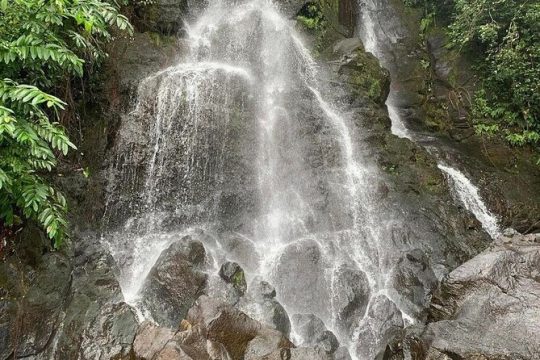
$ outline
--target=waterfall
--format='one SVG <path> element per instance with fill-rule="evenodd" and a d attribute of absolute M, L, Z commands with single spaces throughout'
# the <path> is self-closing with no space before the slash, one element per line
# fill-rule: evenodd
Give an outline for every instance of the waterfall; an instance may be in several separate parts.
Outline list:
<path fill-rule="evenodd" d="M 400 99 L 405 97 L 398 89 L 400 80 L 397 69 L 402 65 L 403 59 L 409 56 L 401 50 L 400 40 L 408 36 L 407 30 L 399 20 L 399 15 L 389 0 L 359 0 L 362 9 L 359 20 L 360 36 L 364 44 L 366 51 L 370 52 L 379 59 L 381 65 L 390 71 L 392 81 L 389 95 L 386 104 L 391 122 L 391 130 L 394 135 L 413 141 L 417 140 L 414 133 L 407 129 L 400 111 Z M 439 160 L 438 166 L 449 178 L 453 193 L 457 195 L 456 200 L 462 203 L 468 211 L 472 213 L 481 224 L 486 232 L 494 239 L 500 235 L 500 231 L 497 218 L 487 208 L 476 187 L 462 172 L 448 164 L 444 164 Z M 425 148 L 438 158 L 437 153 L 429 147 Z"/>
<path fill-rule="evenodd" d="M 382 216 L 373 195 L 378 184 L 377 170 L 358 150 L 353 121 L 332 98 L 329 85 L 319 81 L 327 70 L 317 65 L 290 20 L 285 19 L 271 1 L 231 2 L 224 0 L 211 3 L 188 28 L 189 51 L 178 64 L 149 76 L 139 84 L 136 108 L 123 118 L 110 165 L 103 242 L 108 245 L 121 270 L 120 282 L 126 301 L 139 308 L 139 293 L 146 277 L 162 251 L 185 234 L 207 234 L 202 240 L 213 262 L 208 271 L 214 273 L 224 260 L 236 261 L 247 270 L 248 279 L 261 278 L 276 286 L 278 299 L 289 314 L 311 313 L 320 318 L 338 337 L 354 358 L 362 358 L 380 350 L 372 347 L 385 335 L 372 328 L 367 310 L 372 305 L 374 314 L 392 304 L 386 294 L 387 248 L 381 247 L 379 239 L 391 237 L 383 233 L 390 216 Z M 398 324 L 403 322 L 399 312 L 395 317 Z M 358 336 L 368 330 L 370 337 Z"/>

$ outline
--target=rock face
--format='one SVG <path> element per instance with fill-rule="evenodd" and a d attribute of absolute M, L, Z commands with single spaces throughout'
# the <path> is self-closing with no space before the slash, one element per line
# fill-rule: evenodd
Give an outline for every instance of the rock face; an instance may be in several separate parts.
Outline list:
<path fill-rule="evenodd" d="M 430 343 L 430 347 L 444 354 L 456 354 L 463 358 L 470 358 L 479 353 L 487 359 L 532 359 L 540 357 L 540 281 L 540 234 L 523 235 L 518 235 L 510 238 L 502 236 L 487 249 L 449 274 L 435 294 L 432 302 L 430 314 L 433 322 L 428 325 L 426 336 Z"/>
<path fill-rule="evenodd" d="M 205 258 L 205 250 L 203 244 L 193 240 L 188 235 L 170 245 L 168 249 L 163 252 L 150 272 L 141 290 L 142 298 L 142 304 L 151 314 L 155 321 L 162 325 L 168 326 L 173 328 L 177 326 L 198 297 L 202 294 L 206 284 L 206 275 L 202 270 Z"/>
<path fill-rule="evenodd" d="M 429 302 L 432 291 L 437 287 L 438 281 L 434 273 L 427 257 L 423 251 L 419 250 L 413 250 L 401 258 L 400 258 L 392 269 L 390 273 L 392 288 L 391 292 L 396 294 L 399 301 L 399 305 L 410 314 L 419 319 L 426 318 L 426 310 L 429 306 Z"/>
<path fill-rule="evenodd" d="M 46 254 L 35 269 L 27 268 L 21 268 L 22 264 L 13 262 L 0 262 L 2 276 L 0 280 L 0 337 L 0 359 L 5 359 L 11 356 L 18 357 L 26 357 L 38 354 L 45 350 L 61 320 L 63 307 L 71 284 L 71 266 L 67 258 L 60 254 Z"/>
<path fill-rule="evenodd" d="M 380 66 L 378 61 L 372 54 L 365 51 L 362 42 L 357 38 L 347 38 L 335 44 L 333 50 L 334 54 L 341 56 L 341 60 L 338 72 L 342 80 L 351 85 L 355 95 L 359 96 L 366 97 L 380 104 L 384 104 L 388 95 L 390 87 L 390 77 L 388 71 Z M 378 68 L 379 71 L 372 71 Z"/>
<path fill-rule="evenodd" d="M 112 257 L 105 253 L 95 237 L 81 238 L 73 236 L 75 253 L 69 255 L 59 252 L 47 253 L 39 257 L 36 264 L 24 263 L 11 258 L 1 263 L 0 270 L 1 305 L 0 324 L 0 359 L 30 357 L 34 359 L 107 359 L 128 354 L 137 328 L 136 316 L 131 307 L 124 303 L 116 277 L 118 273 Z"/>
<path fill-rule="evenodd" d="M 49 346 L 45 352 L 41 354 L 43 359 L 107 359 L 128 354 L 137 328 L 137 322 L 134 310 L 123 302 L 123 298 L 117 278 L 119 272 L 112 258 L 100 245 L 97 237 L 90 236 L 77 240 L 72 277 L 71 293 L 63 312 L 64 316 L 61 323 L 59 323 L 55 337 L 52 342 L 56 346 Z"/>
<path fill-rule="evenodd" d="M 501 236 L 487 249 L 451 272 L 442 282 L 433 296 L 427 325 L 418 324 L 407 328 L 390 343 L 385 352 L 385 358 L 392 359 L 410 358 L 415 359 L 483 359 L 487 360 L 514 359 L 536 359 L 540 357 L 540 306 L 538 300 L 540 289 L 538 279 L 540 260 L 540 234 L 514 235 L 508 231 L 508 236 Z"/>
<path fill-rule="evenodd" d="M 311 311 L 327 315 L 329 306 L 330 296 L 327 289 L 323 271 L 325 268 L 324 262 L 319 245 L 314 240 L 304 240 L 287 246 L 279 259 L 278 265 L 276 269 L 274 283 L 282 299 L 288 303 L 293 305 L 291 311 L 302 313 L 308 313 Z M 311 295 L 315 292 L 320 295 L 316 297 Z"/>

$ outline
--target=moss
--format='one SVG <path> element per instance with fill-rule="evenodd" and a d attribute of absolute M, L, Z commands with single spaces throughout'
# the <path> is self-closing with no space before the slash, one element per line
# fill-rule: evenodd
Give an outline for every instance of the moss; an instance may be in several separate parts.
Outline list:
<path fill-rule="evenodd" d="M 243 271 L 238 271 L 233 275 L 232 280 L 232 282 L 235 287 L 242 288 L 244 287 L 246 283 L 245 276 Z"/>
<path fill-rule="evenodd" d="M 349 70 L 343 73 L 348 72 L 349 78 L 349 82 L 353 88 L 352 90 L 355 95 L 364 95 L 373 101 L 382 104 L 385 102 L 388 94 L 390 81 L 388 72 L 382 68 L 380 66 L 377 60 L 370 54 L 366 53 L 363 49 L 360 49 L 355 52 L 356 59 L 345 67 Z"/>

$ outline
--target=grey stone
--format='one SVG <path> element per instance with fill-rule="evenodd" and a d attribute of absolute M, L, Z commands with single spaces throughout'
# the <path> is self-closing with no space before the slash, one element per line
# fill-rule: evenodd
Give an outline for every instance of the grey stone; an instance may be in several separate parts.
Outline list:
<path fill-rule="evenodd" d="M 158 326 L 148 321 L 141 324 L 137 332 L 133 345 L 133 350 L 134 354 L 137 358 L 148 359 L 153 359 L 156 354 L 160 353 L 167 343 L 171 340 L 175 333 L 174 331 L 168 328 Z"/>
<path fill-rule="evenodd" d="M 221 266 L 219 274 L 221 278 L 227 282 L 232 284 L 235 289 L 237 290 L 240 295 L 244 294 L 247 288 L 247 285 L 244 272 L 242 268 L 237 263 L 233 262 L 227 262 Z"/>
<path fill-rule="evenodd" d="M 434 295 L 430 311 L 433 322 L 428 325 L 426 335 L 432 349 L 450 356 L 456 355 L 465 358 L 480 355 L 487 359 L 532 359 L 540 357 L 540 302 L 540 287 L 538 282 L 540 265 L 540 245 L 526 240 L 527 236 L 514 235 L 510 244 L 502 240 L 496 241 L 486 250 L 451 272 Z"/>
<path fill-rule="evenodd" d="M 384 295 L 379 295 L 371 300 L 367 315 L 365 319 L 360 325 L 358 332 L 358 336 L 356 348 L 357 355 L 363 359 L 373 359 L 377 358 L 383 354 L 389 342 L 398 335 L 403 327 L 403 320 L 400 311 L 395 304 Z"/>
<path fill-rule="evenodd" d="M 327 329 L 322 320 L 312 314 L 294 314 L 292 317 L 295 331 L 303 340 L 300 346 L 317 348 L 321 349 L 330 354 L 334 353 L 339 348 L 339 341 L 333 333 Z"/>
<path fill-rule="evenodd" d="M 335 298 L 333 300 L 334 305 L 338 313 L 339 322 L 341 329 L 346 333 L 350 333 L 355 325 L 365 314 L 369 301 L 371 292 L 368 279 L 365 273 L 350 266 L 342 265 L 338 269 L 334 277 Z"/>
<path fill-rule="evenodd" d="M 203 244 L 193 240 L 188 235 L 170 245 L 161 255 L 147 277 L 141 290 L 142 299 L 141 303 L 151 314 L 155 321 L 160 324 L 175 328 L 186 315 L 188 310 L 204 291 L 206 283 L 206 275 L 202 270 L 205 258 L 205 250 Z"/>
<path fill-rule="evenodd" d="M 391 288 L 390 292 L 394 297 L 399 306 L 405 311 L 418 319 L 425 319 L 432 291 L 438 286 L 438 280 L 434 273 L 427 257 L 424 252 L 418 249 L 408 251 L 409 252 L 398 260 L 389 273 Z"/>

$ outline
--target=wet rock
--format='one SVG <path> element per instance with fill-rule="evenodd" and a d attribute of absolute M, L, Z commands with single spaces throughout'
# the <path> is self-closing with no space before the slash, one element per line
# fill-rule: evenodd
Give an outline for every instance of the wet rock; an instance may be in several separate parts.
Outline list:
<path fill-rule="evenodd" d="M 514 229 L 512 228 L 506 228 L 505 230 L 504 228 L 503 235 L 506 237 L 512 237 L 520 234 Z"/>
<path fill-rule="evenodd" d="M 188 355 L 182 347 L 175 343 L 167 343 L 163 348 L 153 359 L 158 360 L 195 360 L 198 358 L 194 358 Z M 227 358 L 221 357 L 212 357 L 212 359 L 225 359 Z M 199 359 L 203 360 L 202 358 Z"/>
<path fill-rule="evenodd" d="M 271 329 L 262 329 L 255 338 L 250 341 L 245 352 L 245 360 L 256 360 L 264 358 L 276 351 L 282 352 L 294 346 L 293 344 L 278 331 Z"/>
<path fill-rule="evenodd" d="M 247 285 L 244 272 L 242 268 L 238 264 L 234 262 L 227 262 L 221 266 L 219 274 L 222 279 L 229 283 L 233 285 L 234 289 L 236 289 L 239 295 L 244 295 L 247 288 Z"/>
<path fill-rule="evenodd" d="M 73 359 L 107 359 L 119 356 L 126 356 L 130 349 L 137 329 L 137 322 L 135 314 L 132 308 L 123 302 L 123 297 L 117 280 L 118 270 L 112 257 L 102 248 L 98 237 L 90 236 L 78 240 L 75 253 L 73 277 L 70 300 L 64 311 L 64 316 L 53 341 L 57 345 L 48 348 L 46 358 Z"/>
<path fill-rule="evenodd" d="M 138 30 L 142 32 L 150 31 L 157 32 L 164 34 L 177 34 L 183 27 L 183 22 L 188 12 L 188 0 L 157 0 L 155 1 L 138 4 L 135 8 L 135 17 L 134 22 Z"/>
<path fill-rule="evenodd" d="M 358 344 L 356 347 L 357 355 L 363 359 L 375 359 L 383 354 L 389 342 L 398 335 L 403 327 L 403 322 L 401 313 L 395 304 L 384 295 L 378 295 L 371 301 L 365 321 L 362 322 L 358 330 Z"/>
<path fill-rule="evenodd" d="M 205 258 L 205 250 L 202 244 L 187 236 L 170 245 L 161 255 L 150 272 L 141 290 L 143 306 L 150 312 L 155 321 L 160 324 L 175 328 L 186 315 L 188 310 L 203 292 L 206 284 L 206 276 L 202 271 Z"/>
<path fill-rule="evenodd" d="M 133 345 L 133 349 L 134 355 L 138 358 L 151 359 L 164 348 L 167 343 L 171 340 L 174 335 L 174 331 L 165 327 L 160 327 L 148 321 L 141 324 L 137 332 Z"/>
<path fill-rule="evenodd" d="M 315 240 L 301 240 L 287 246 L 279 258 L 275 269 L 273 283 L 275 285 L 280 297 L 285 303 L 290 304 L 289 311 L 297 313 L 316 313 L 327 318 L 330 306 L 330 299 L 329 288 L 324 273 L 326 266 L 319 246 Z"/>
<path fill-rule="evenodd" d="M 425 318 L 427 314 L 426 311 L 428 307 L 432 291 L 437 287 L 438 281 L 430 265 L 429 260 L 423 251 L 416 249 L 411 251 L 397 261 L 396 265 L 392 268 L 389 275 L 391 287 L 390 293 L 395 294 L 395 299 L 406 312 L 413 315 L 417 318 Z"/>
<path fill-rule="evenodd" d="M 292 316 L 293 324 L 296 332 L 303 340 L 300 346 L 319 348 L 330 354 L 334 353 L 339 348 L 339 342 L 334 334 L 328 330 L 322 320 L 312 314 L 296 314 Z"/>
<path fill-rule="evenodd" d="M 347 348 L 343 346 L 340 346 L 335 352 L 333 355 L 333 360 L 352 360 L 351 356 Z"/>
<path fill-rule="evenodd" d="M 333 52 L 342 56 L 352 56 L 355 51 L 360 50 L 364 48 L 364 46 L 360 38 L 355 37 L 351 38 L 344 39 L 336 43 L 333 47 Z"/>
<path fill-rule="evenodd" d="M 284 15 L 291 19 L 294 19 L 296 15 L 302 8 L 305 4 L 309 2 L 310 1 L 304 0 L 280 0 L 277 4 Z"/>
<path fill-rule="evenodd" d="M 307 348 L 299 347 L 301 348 L 289 348 L 277 350 L 261 359 L 268 360 L 332 360 L 332 357 L 322 350 L 321 349 Z"/>
<path fill-rule="evenodd" d="M 248 342 L 256 337 L 259 331 L 262 327 L 260 323 L 250 318 L 245 314 L 226 304 L 202 295 L 188 312 L 187 321 L 192 324 L 198 324 L 205 332 L 208 339 L 218 342 L 224 345 L 230 355 L 235 359 L 240 359 L 245 352 Z"/>
<path fill-rule="evenodd" d="M 121 302 L 116 304 L 107 304 L 101 308 L 97 315 L 86 327 L 82 334 L 82 339 L 80 347 L 83 359 L 108 359 L 120 356 L 126 356 L 128 353 L 134 338 L 134 335 L 138 326 L 136 316 L 133 309 L 125 303 Z"/>
<path fill-rule="evenodd" d="M 250 287 L 250 294 L 256 299 L 270 299 L 275 298 L 277 294 L 275 288 L 271 284 L 266 281 L 259 279 L 261 278 L 255 278 Z"/>
<path fill-rule="evenodd" d="M 334 276 L 335 279 L 334 284 L 336 297 L 332 300 L 338 312 L 338 318 L 343 331 L 350 333 L 355 325 L 364 315 L 368 305 L 371 292 L 368 279 L 365 273 L 360 270 L 347 265 L 341 265 Z"/>
<path fill-rule="evenodd" d="M 244 237 L 236 235 L 224 235 L 219 241 L 224 251 L 226 251 L 230 259 L 240 264 L 248 271 L 256 271 L 260 258 L 254 245 L 250 240 Z"/>
<path fill-rule="evenodd" d="M 281 304 L 275 299 L 276 291 L 274 287 L 267 282 L 258 277 L 256 277 L 250 285 L 248 293 L 239 303 L 239 308 L 255 319 L 266 325 L 279 331 L 287 337 L 290 335 L 291 327 L 291 323 L 288 314 Z"/>
<path fill-rule="evenodd" d="M 39 260 L 39 264 L 34 268 L 25 266 L 12 257 L 0 265 L 0 358 L 5 359 L 14 353 L 16 358 L 36 355 L 44 351 L 52 339 L 56 330 L 62 319 L 62 309 L 66 302 L 71 283 L 71 265 L 67 257 L 59 253 L 47 253 Z"/>
<path fill-rule="evenodd" d="M 406 359 L 417 360 L 434 359 L 427 357 L 429 344 L 422 338 L 425 331 L 425 325 L 421 323 L 406 327 L 403 331 L 399 333 L 390 341 L 388 343 L 384 352 L 382 359 L 387 360 L 399 360 Z"/>
<path fill-rule="evenodd" d="M 540 264 L 540 244 L 534 242 L 534 236 L 524 235 L 513 235 L 510 242 L 503 236 L 496 241 L 486 250 L 451 272 L 434 295 L 430 311 L 432 323 L 428 325 L 425 338 L 431 343 L 430 351 L 437 351 L 443 354 L 465 358 L 480 356 L 486 359 L 532 359 L 540 356 L 540 344 L 538 336 L 540 332 L 540 305 L 538 301 L 540 290 L 538 283 Z"/>
<path fill-rule="evenodd" d="M 189 310 L 187 319 L 183 320 L 179 329 L 171 329 L 148 322 L 143 323 L 139 329 L 133 345 L 133 356 L 138 360 L 158 359 L 167 360 L 185 359 L 200 360 L 258 360 L 278 350 L 293 347 L 293 344 L 278 331 L 264 326 L 228 304 L 216 299 L 205 296 L 201 296 L 194 306 Z"/>
<path fill-rule="evenodd" d="M 366 97 L 380 104 L 384 104 L 388 96 L 390 89 L 390 79 L 389 72 L 380 66 L 378 60 L 370 53 L 365 52 L 363 45 L 358 39 L 352 38 L 342 40 L 333 46 L 334 55 L 340 57 L 338 68 L 338 73 L 342 81 L 349 84 L 354 95 Z"/>

